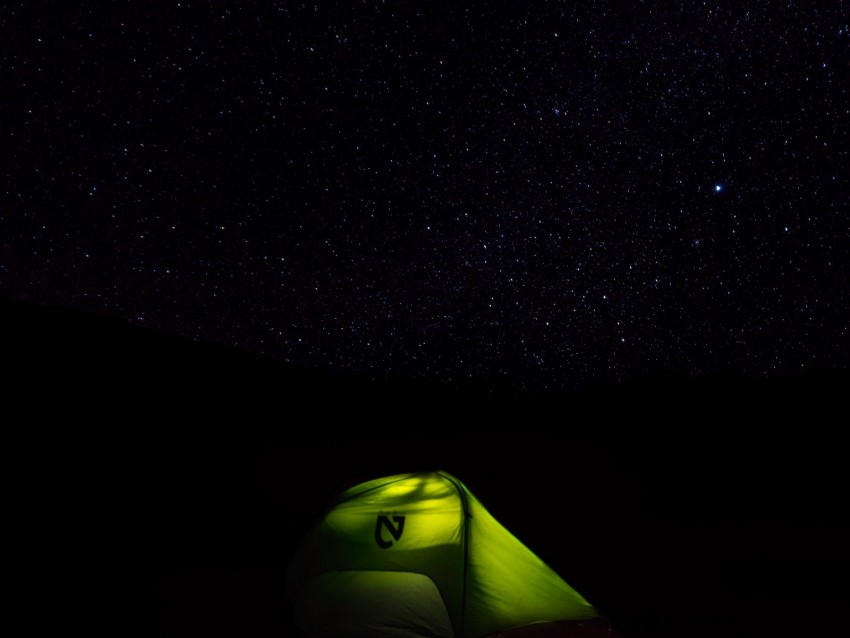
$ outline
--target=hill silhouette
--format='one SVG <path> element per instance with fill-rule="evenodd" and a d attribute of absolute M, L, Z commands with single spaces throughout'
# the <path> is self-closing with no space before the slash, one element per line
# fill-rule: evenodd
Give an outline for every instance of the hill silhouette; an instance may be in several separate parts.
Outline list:
<path fill-rule="evenodd" d="M 89 634 L 205 635 L 294 635 L 282 580 L 294 544 L 331 497 L 348 484 L 398 471 L 444 468 L 464 480 L 494 515 L 610 617 L 623 636 L 723 635 L 818 635 L 842 626 L 847 599 L 848 533 L 846 490 L 850 477 L 841 435 L 848 385 L 847 370 L 812 370 L 793 375 L 746 375 L 731 371 L 691 377 L 661 370 L 621 381 L 599 381 L 573 391 L 523 390 L 500 379 L 447 384 L 425 379 L 372 380 L 343 372 L 308 370 L 219 344 L 203 343 L 77 310 L 4 300 L 0 304 L 6 378 L 3 393 L 22 543 L 31 559 L 21 578 L 39 589 L 69 624 L 86 626 Z"/>
<path fill-rule="evenodd" d="M 205 418 L 237 418 L 253 435 L 273 433 L 278 424 L 268 424 L 269 409 L 281 417 L 295 410 L 311 410 L 314 419 L 363 417 L 375 422 L 396 423 L 401 416 L 409 423 L 441 415 L 440 423 L 429 422 L 429 427 L 465 428 L 462 418 L 489 419 L 487 427 L 513 427 L 510 419 L 519 416 L 536 427 L 581 425 L 587 436 L 627 435 L 633 428 L 624 420 L 652 419 L 641 426 L 653 431 L 679 427 L 685 421 L 692 427 L 727 427 L 730 417 L 741 422 L 735 425 L 739 438 L 758 434 L 758 428 L 793 419 L 804 420 L 814 429 L 830 421 L 831 410 L 839 409 L 850 380 L 850 370 L 815 369 L 793 374 L 747 374 L 730 370 L 689 376 L 660 369 L 622 380 L 591 380 L 582 388 L 561 390 L 524 388 L 521 379 L 487 378 L 446 382 L 436 378 L 371 378 L 344 371 L 309 369 L 219 343 L 199 341 L 142 327 L 112 316 L 98 315 L 75 309 L 0 299 L 4 358 L 12 373 L 9 390 L 20 401 L 32 396 L 29 405 L 46 412 L 84 410 L 92 423 L 117 413 L 131 421 L 157 413 L 161 417 L 182 418 L 182 427 L 189 429 Z M 322 436 L 313 428 L 288 432 L 286 436 Z M 575 418 L 593 419 L 592 429 Z"/>

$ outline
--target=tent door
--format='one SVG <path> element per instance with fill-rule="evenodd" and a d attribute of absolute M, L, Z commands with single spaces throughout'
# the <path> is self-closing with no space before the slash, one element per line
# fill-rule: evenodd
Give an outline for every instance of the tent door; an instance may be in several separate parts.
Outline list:
<path fill-rule="evenodd" d="M 338 638 L 452 638 L 454 633 L 445 604 L 434 582 L 426 575 L 409 572 L 371 571 L 332 571 L 320 574 L 310 580 L 303 594 L 299 622 L 314 635 Z"/>

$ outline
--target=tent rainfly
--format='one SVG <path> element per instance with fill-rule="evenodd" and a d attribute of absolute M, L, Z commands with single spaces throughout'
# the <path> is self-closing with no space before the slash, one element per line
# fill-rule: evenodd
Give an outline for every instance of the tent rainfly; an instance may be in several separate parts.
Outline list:
<path fill-rule="evenodd" d="M 456 477 L 444 471 L 396 475 L 369 481 L 346 490 L 330 506 L 297 548 L 289 573 L 288 592 L 299 628 L 306 635 L 333 638 L 480 638 L 508 634 L 516 638 L 614 635 L 608 622 L 586 600 L 497 521 Z"/>

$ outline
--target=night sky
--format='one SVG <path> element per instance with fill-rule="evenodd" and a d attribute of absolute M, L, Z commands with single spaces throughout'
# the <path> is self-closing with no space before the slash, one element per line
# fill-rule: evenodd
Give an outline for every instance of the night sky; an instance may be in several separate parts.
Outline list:
<path fill-rule="evenodd" d="M 0 293 L 10 298 L 81 309 L 204 341 L 220 342 L 307 368 L 343 370 L 370 377 L 501 378 L 560 388 L 665 369 L 692 374 L 728 369 L 759 374 L 848 366 L 850 358 L 850 5 L 843 1 L 451 3 L 431 2 L 188 2 L 6 3 L 0 13 L 3 109 L 0 209 Z"/>

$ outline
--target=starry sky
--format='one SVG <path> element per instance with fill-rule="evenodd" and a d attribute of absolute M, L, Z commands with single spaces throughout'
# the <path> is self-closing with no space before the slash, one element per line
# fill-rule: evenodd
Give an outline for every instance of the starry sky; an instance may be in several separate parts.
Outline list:
<path fill-rule="evenodd" d="M 693 374 L 729 369 L 760 374 L 848 366 L 850 350 L 850 3 L 781 0 L 533 2 L 181 2 L 4 2 L 0 17 L 0 75 L 3 91 L 0 174 L 0 294 L 11 298 L 83 309 L 205 341 L 220 342 L 303 366 L 381 377 L 504 378 L 556 388 L 668 369 Z"/>

